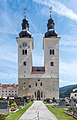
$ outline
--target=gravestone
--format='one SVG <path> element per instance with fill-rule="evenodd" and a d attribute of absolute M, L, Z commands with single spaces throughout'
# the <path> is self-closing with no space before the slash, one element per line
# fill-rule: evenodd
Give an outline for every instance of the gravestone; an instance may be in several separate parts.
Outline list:
<path fill-rule="evenodd" d="M 72 109 L 74 109 L 74 107 L 76 104 L 73 98 L 72 97 L 70 104 Z"/>
<path fill-rule="evenodd" d="M 59 105 L 59 107 L 65 107 L 66 106 L 66 102 L 65 99 L 61 99 L 63 100 L 60 100 Z"/>
<path fill-rule="evenodd" d="M 9 111 L 8 107 L 8 103 L 6 102 L 0 102 L 0 113 L 8 113 Z"/>

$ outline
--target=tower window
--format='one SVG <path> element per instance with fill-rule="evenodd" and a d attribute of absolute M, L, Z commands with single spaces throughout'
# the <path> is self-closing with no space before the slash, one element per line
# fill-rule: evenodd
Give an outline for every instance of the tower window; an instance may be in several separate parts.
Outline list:
<path fill-rule="evenodd" d="M 54 66 L 54 62 L 50 62 L 50 65 L 53 66 Z"/>
<path fill-rule="evenodd" d="M 37 80 L 40 81 L 40 79 Z"/>
<path fill-rule="evenodd" d="M 25 55 L 27 55 L 27 50 L 25 50 Z"/>
<path fill-rule="evenodd" d="M 23 65 L 26 66 L 26 62 L 27 61 L 23 62 Z"/>
<path fill-rule="evenodd" d="M 27 55 L 27 50 L 22 50 L 22 55 Z"/>
<path fill-rule="evenodd" d="M 29 88 L 31 88 L 31 85 L 29 85 Z"/>
<path fill-rule="evenodd" d="M 37 86 L 37 82 L 35 85 Z"/>
<path fill-rule="evenodd" d="M 40 83 L 40 86 L 42 86 L 42 83 Z"/>
<path fill-rule="evenodd" d="M 24 55 L 24 50 L 22 50 L 22 55 Z"/>
<path fill-rule="evenodd" d="M 54 55 L 54 50 L 55 49 L 51 50 L 53 49 L 50 49 L 50 55 Z"/>

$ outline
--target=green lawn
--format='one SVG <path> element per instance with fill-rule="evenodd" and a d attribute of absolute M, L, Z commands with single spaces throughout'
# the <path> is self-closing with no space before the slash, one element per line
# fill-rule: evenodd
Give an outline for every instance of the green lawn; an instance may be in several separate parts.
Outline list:
<path fill-rule="evenodd" d="M 68 115 L 63 112 L 66 111 L 62 108 L 55 108 L 50 105 L 46 105 L 49 110 L 55 115 L 58 120 L 77 120 Z"/>
<path fill-rule="evenodd" d="M 16 112 L 8 115 L 5 120 L 19 120 L 19 119 L 22 115 L 33 103 L 34 102 L 31 102 L 27 103 L 24 107 L 20 109 Z"/>

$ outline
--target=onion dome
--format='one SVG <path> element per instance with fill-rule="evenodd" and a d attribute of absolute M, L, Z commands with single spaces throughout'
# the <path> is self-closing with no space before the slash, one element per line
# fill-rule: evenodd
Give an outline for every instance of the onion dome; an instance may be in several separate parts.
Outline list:
<path fill-rule="evenodd" d="M 21 38 L 26 37 L 31 38 L 31 33 L 29 31 L 29 24 L 27 19 L 26 18 L 26 11 L 24 9 L 24 19 L 22 21 L 22 30 L 19 34 L 20 39 Z"/>
<path fill-rule="evenodd" d="M 46 39 L 48 37 L 57 37 L 58 35 L 55 30 L 54 27 L 55 24 L 53 19 L 51 17 L 51 10 L 50 13 L 50 17 L 48 21 L 47 26 L 48 29 L 46 30 L 48 30 L 45 34 Z"/>

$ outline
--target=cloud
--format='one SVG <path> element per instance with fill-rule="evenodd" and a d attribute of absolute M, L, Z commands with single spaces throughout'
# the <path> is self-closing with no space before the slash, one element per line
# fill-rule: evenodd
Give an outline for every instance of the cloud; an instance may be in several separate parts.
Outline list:
<path fill-rule="evenodd" d="M 77 84 L 77 71 L 76 73 L 77 69 L 77 60 L 76 62 L 75 60 L 70 62 L 60 61 L 60 69 L 59 67 L 60 73 L 60 86 L 63 86 L 69 84 Z"/>
<path fill-rule="evenodd" d="M 61 35 L 61 39 L 60 44 L 62 46 L 68 47 L 66 46 L 77 47 L 77 37 L 75 36 L 69 35 L 65 34 L 67 35 Z"/>
<path fill-rule="evenodd" d="M 35 2 L 39 4 L 42 4 L 50 7 L 52 4 L 53 10 L 54 11 L 58 14 L 69 18 L 69 19 L 77 21 L 77 14 L 73 12 L 73 11 L 74 10 L 70 9 L 64 5 L 60 2 L 56 0 L 53 0 L 53 3 L 52 0 L 47 1 L 49 0 L 32 0 Z M 46 14 L 47 12 L 46 13 L 44 8 L 44 12 L 42 12 Z"/>

